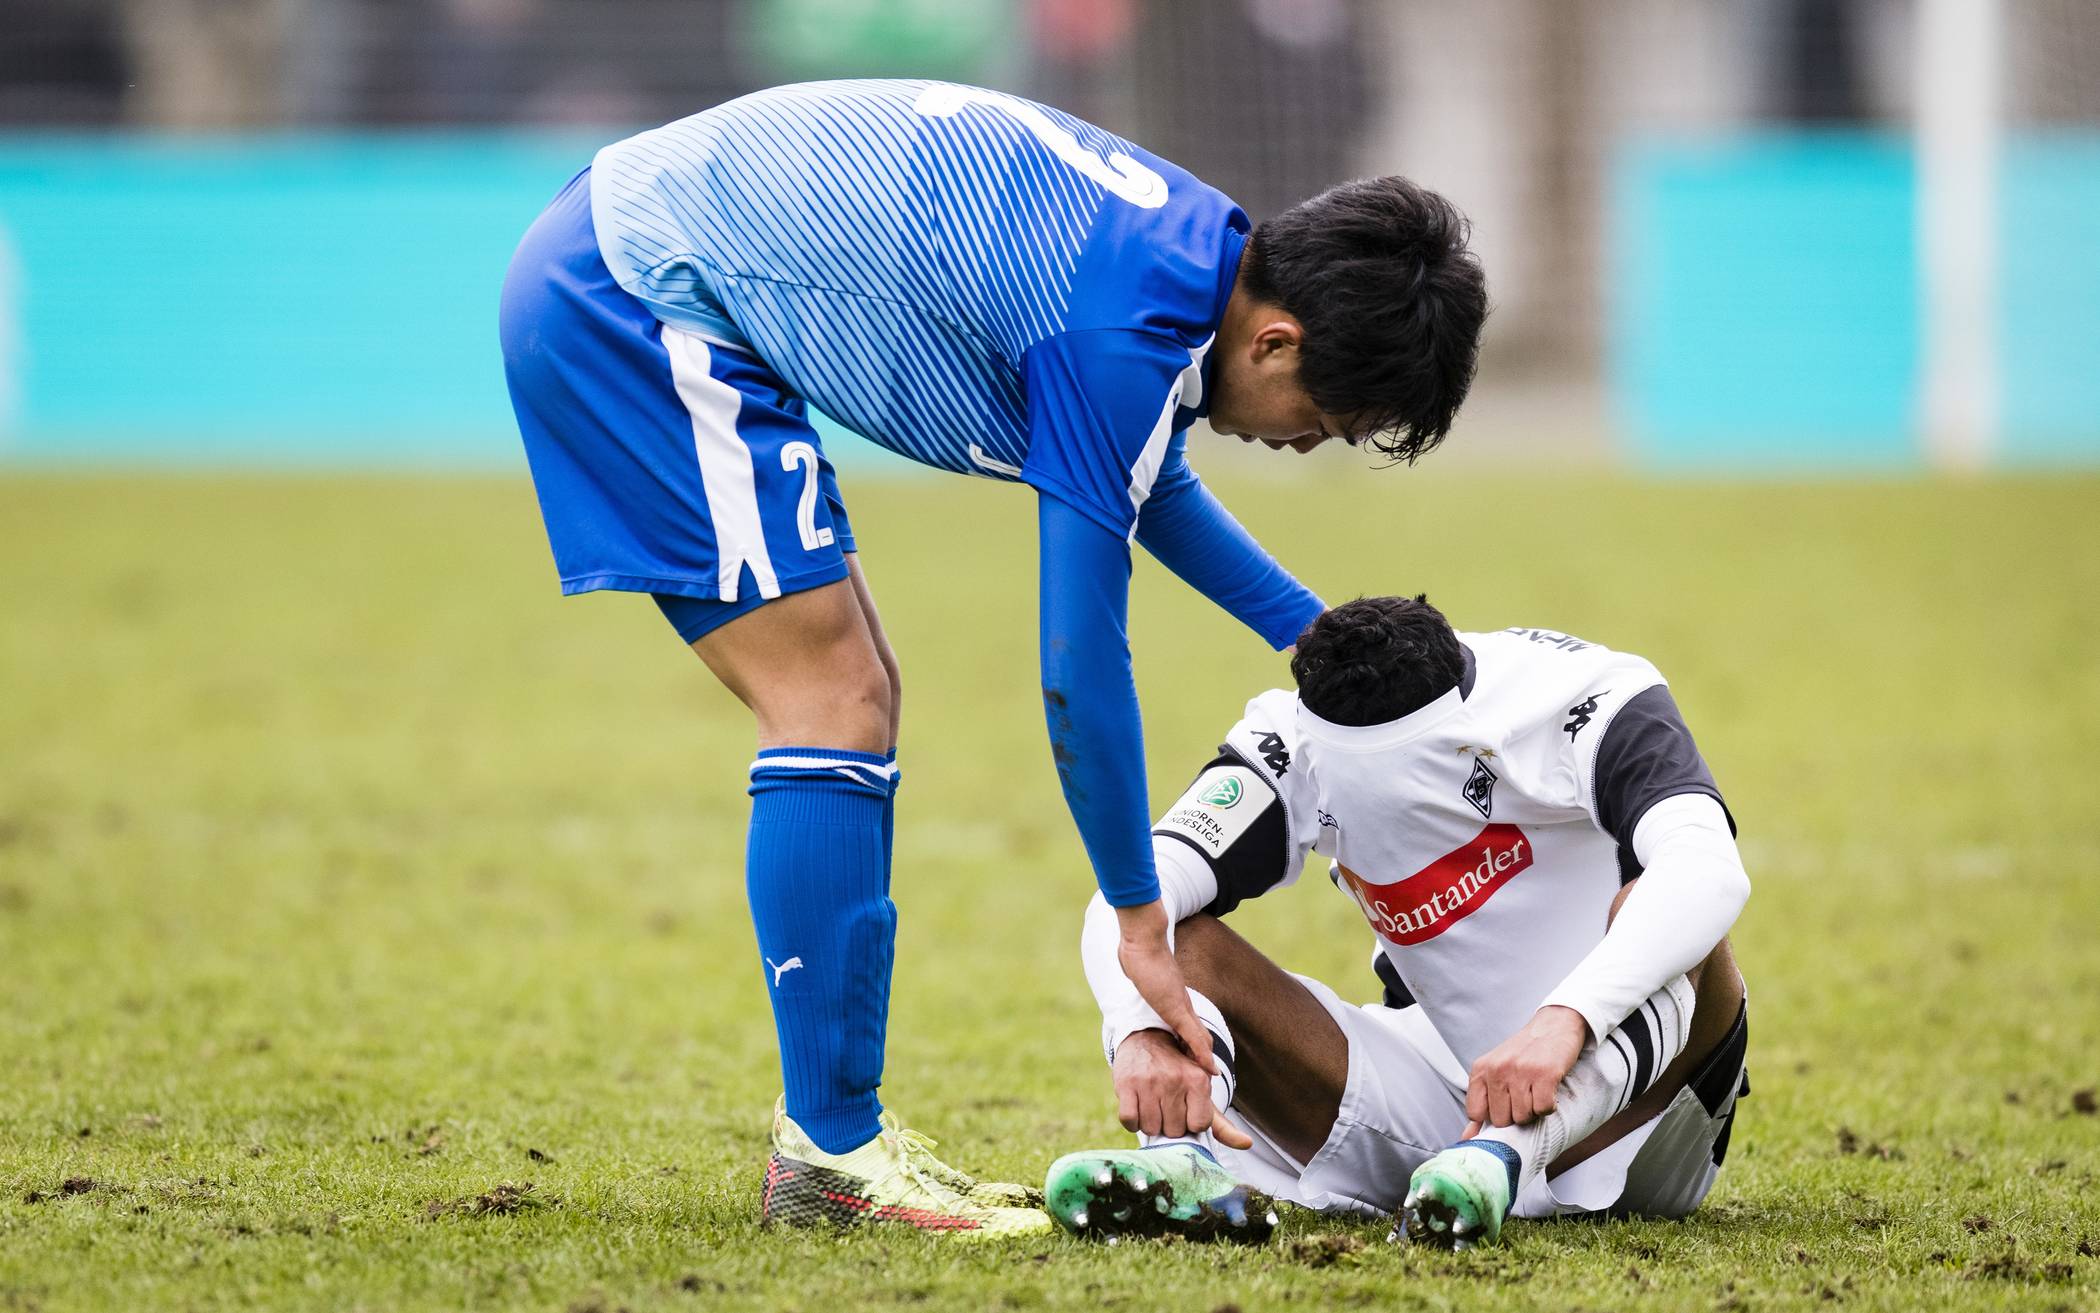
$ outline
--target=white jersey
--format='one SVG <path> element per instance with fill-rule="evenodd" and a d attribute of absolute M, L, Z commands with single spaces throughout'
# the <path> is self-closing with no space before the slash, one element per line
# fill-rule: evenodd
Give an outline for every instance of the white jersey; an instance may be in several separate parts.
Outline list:
<path fill-rule="evenodd" d="M 1271 690 L 1251 700 L 1214 761 L 1153 832 L 1199 852 L 1218 880 L 1214 914 L 1294 880 L 1309 850 L 1331 858 L 1331 879 L 1356 903 L 1378 940 L 1374 964 L 1394 1005 L 1415 1001 L 1464 1066 L 1514 1033 L 1603 938 L 1613 897 L 1640 870 L 1632 855 L 1633 828 L 1658 800 L 1683 793 L 1721 797 L 1655 667 L 1643 659 L 1546 630 L 1461 633 L 1466 671 L 1458 687 L 1402 719 L 1366 727 L 1335 725 L 1309 713 L 1290 690 Z"/>

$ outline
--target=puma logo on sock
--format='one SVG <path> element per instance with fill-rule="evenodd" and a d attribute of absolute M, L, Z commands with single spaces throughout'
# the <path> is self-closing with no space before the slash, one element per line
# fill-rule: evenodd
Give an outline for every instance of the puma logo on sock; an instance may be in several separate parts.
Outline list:
<path fill-rule="evenodd" d="M 778 988 L 781 977 L 787 972 L 805 966 L 800 956 L 792 956 L 783 963 L 776 965 L 768 958 L 762 959 L 773 971 L 773 985 Z"/>

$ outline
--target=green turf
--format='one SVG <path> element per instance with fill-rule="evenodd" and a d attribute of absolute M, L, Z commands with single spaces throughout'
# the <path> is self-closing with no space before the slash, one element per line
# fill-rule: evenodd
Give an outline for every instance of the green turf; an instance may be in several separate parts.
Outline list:
<path fill-rule="evenodd" d="M 753 1220 L 774 1075 L 762 975 L 741 903 L 746 718 L 636 597 L 558 601 L 528 488 L 510 481 L 6 477 L 0 493 L 0 1309 L 253 1307 L 837 1310 L 861 1307 L 1636 1309 L 2100 1308 L 2100 1120 L 2075 1093 L 2100 1083 L 2100 770 L 2100 480 L 1708 486 L 1422 471 L 1330 482 L 1324 463 L 1224 493 L 1327 596 L 1426 588 L 1462 627 L 1545 624 L 1644 653 L 1666 670 L 1741 820 L 1755 893 L 1736 940 L 1753 995 L 1753 1081 L 1718 1192 L 1690 1223 L 1512 1225 L 1507 1249 L 1455 1258 L 1387 1248 L 1383 1228 L 1295 1214 L 1265 1250 L 1087 1246 L 1060 1238 L 972 1251 L 909 1238 L 761 1234 Z M 965 1166 L 1032 1178 L 1062 1151 L 1118 1139 L 1074 942 L 1089 878 L 1044 748 L 1034 677 L 1032 513 L 1021 492 L 936 480 L 849 489 L 875 590 L 907 673 L 897 888 L 903 916 L 887 1097 Z M 1246 696 L 1286 675 L 1247 635 L 1144 564 L 1135 632 L 1158 800 L 1201 763 Z M 1235 920 L 1283 961 L 1368 997 L 1367 932 L 1347 901 L 1312 879 Z"/>

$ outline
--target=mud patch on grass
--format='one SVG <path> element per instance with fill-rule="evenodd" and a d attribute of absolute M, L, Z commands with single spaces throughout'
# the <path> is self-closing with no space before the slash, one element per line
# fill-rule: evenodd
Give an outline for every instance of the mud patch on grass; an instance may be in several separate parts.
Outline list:
<path fill-rule="evenodd" d="M 2036 1263 L 2021 1256 L 2013 1245 L 2008 1245 L 2005 1249 L 1986 1257 L 1966 1270 L 1965 1275 L 1968 1279 L 1997 1280 L 2025 1283 L 2043 1282 L 2060 1283 L 2069 1281 L 2073 1274 L 2072 1264 L 2062 1262 Z"/>
<path fill-rule="evenodd" d="M 1839 1126 L 1835 1134 L 1837 1152 L 1842 1156 L 1859 1155 L 1885 1161 L 1903 1161 L 1906 1155 L 1899 1148 L 1876 1141 L 1865 1141 L 1848 1126 Z"/>
<path fill-rule="evenodd" d="M 562 1203 L 558 1197 L 540 1193 L 532 1182 L 516 1183 L 504 1182 L 480 1194 L 448 1200 L 431 1200 L 425 1205 L 424 1220 L 433 1220 L 447 1216 L 481 1217 L 513 1214 L 559 1207 Z"/>
<path fill-rule="evenodd" d="M 1310 1268 L 1326 1268 L 1351 1258 L 1365 1249 L 1365 1242 L 1359 1237 L 1347 1234 L 1333 1233 L 1312 1235 L 1288 1242 L 1283 1251 L 1288 1261 Z"/>
<path fill-rule="evenodd" d="M 114 1189 L 107 1183 L 83 1176 L 66 1177 L 54 1190 L 41 1190 L 33 1189 L 25 1193 L 22 1200 L 28 1204 L 38 1204 L 61 1198 L 83 1195 Z"/>

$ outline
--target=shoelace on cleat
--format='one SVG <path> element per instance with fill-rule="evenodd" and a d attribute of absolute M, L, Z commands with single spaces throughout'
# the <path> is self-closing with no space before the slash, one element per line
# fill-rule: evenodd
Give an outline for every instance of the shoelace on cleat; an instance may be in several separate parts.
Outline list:
<path fill-rule="evenodd" d="M 883 1187 L 900 1177 L 907 1178 L 908 1187 L 902 1198 L 909 1199 L 908 1189 L 916 1189 L 924 1194 L 932 1207 L 941 1211 L 973 1216 L 984 1211 L 925 1167 L 911 1150 L 924 1145 L 930 1151 L 932 1140 L 902 1128 L 885 1131 L 883 1138 L 894 1150 L 891 1168 L 879 1177 L 870 1178 L 866 1190 L 871 1199 Z"/>
<path fill-rule="evenodd" d="M 892 1126 L 891 1130 L 907 1157 L 916 1161 L 921 1170 L 959 1194 L 965 1193 L 979 1183 L 974 1178 L 940 1160 L 934 1152 L 939 1142 L 920 1132 L 900 1126 Z"/>

